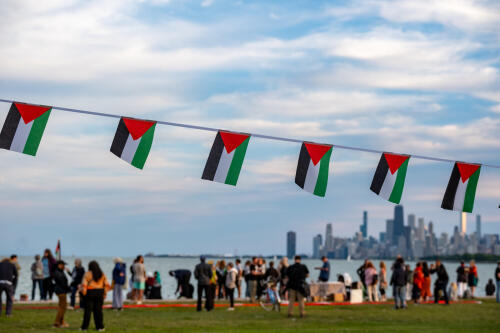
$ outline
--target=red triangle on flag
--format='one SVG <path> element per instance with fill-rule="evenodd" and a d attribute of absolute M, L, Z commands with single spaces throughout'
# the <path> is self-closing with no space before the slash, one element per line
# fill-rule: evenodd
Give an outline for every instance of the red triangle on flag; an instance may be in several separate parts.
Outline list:
<path fill-rule="evenodd" d="M 480 165 L 463 163 L 456 162 L 463 183 L 465 183 L 480 167 Z"/>
<path fill-rule="evenodd" d="M 19 112 L 25 124 L 27 124 L 37 118 L 44 114 L 47 111 L 51 109 L 51 107 L 40 106 L 21 103 L 14 103 L 15 106 Z"/>
<path fill-rule="evenodd" d="M 311 143 L 304 143 L 305 146 L 307 150 L 314 165 L 318 165 L 317 164 L 323 157 L 332 147 L 333 146 Z"/>
<path fill-rule="evenodd" d="M 384 153 L 384 156 L 388 164 L 391 174 L 394 174 L 400 167 L 409 157 L 408 155 L 402 155 L 396 154 Z"/>
<path fill-rule="evenodd" d="M 133 139 L 134 140 L 136 140 L 143 136 L 155 123 L 154 121 L 150 121 L 128 118 L 123 118 L 124 123 Z"/>
<path fill-rule="evenodd" d="M 236 133 L 230 132 L 219 131 L 220 134 L 223 142 L 226 149 L 227 153 L 231 153 L 231 152 L 242 144 L 250 135 Z"/>

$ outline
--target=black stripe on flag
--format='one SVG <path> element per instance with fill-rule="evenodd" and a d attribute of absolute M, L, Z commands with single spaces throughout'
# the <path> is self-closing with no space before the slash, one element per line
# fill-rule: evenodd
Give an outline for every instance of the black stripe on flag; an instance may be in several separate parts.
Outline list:
<path fill-rule="evenodd" d="M 124 122 L 122 117 L 119 122 L 113 141 L 110 150 L 112 153 L 119 157 L 121 157 L 124 148 L 130 133 L 129 132 Z"/>
<path fill-rule="evenodd" d="M 299 156 L 296 173 L 295 182 L 299 187 L 304 188 L 305 181 L 308 169 L 311 159 L 306 147 L 304 143 L 302 143 L 302 144 Z"/>
<path fill-rule="evenodd" d="M 217 170 L 222 153 L 223 153 L 224 145 L 223 141 L 221 137 L 220 132 L 218 132 L 215 139 L 208 158 L 202 175 L 202 179 L 209 180 L 213 181 Z"/>
<path fill-rule="evenodd" d="M 456 194 L 461 176 L 458 167 L 456 163 L 455 162 L 453 169 L 449 182 L 444 195 L 442 203 L 441 208 L 449 210 L 453 210 L 454 203 Z"/>
<path fill-rule="evenodd" d="M 378 165 L 374 175 L 370 189 L 375 193 L 378 195 L 380 192 L 388 172 L 389 168 L 387 161 L 384 154 L 382 154 Z"/>
<path fill-rule="evenodd" d="M 12 103 L 1 132 L 0 133 L 0 148 L 9 150 L 18 127 L 21 116 L 14 103 Z"/>

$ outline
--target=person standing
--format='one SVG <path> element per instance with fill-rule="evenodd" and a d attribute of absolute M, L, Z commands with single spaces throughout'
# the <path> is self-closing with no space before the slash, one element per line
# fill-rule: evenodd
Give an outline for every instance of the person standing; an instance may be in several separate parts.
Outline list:
<path fill-rule="evenodd" d="M 250 265 L 250 271 L 248 281 L 248 286 L 250 297 L 250 303 L 253 303 L 255 300 L 257 292 L 258 274 L 258 261 L 257 257 L 253 257 L 252 259 L 252 263 Z"/>
<path fill-rule="evenodd" d="M 288 259 L 287 257 L 283 257 L 280 262 L 279 267 L 278 265 L 278 270 L 280 274 L 280 297 L 285 300 L 288 300 L 288 295 L 286 286 L 287 286 L 288 281 L 287 270 L 289 266 Z"/>
<path fill-rule="evenodd" d="M 144 259 L 142 255 L 137 256 L 137 262 L 133 265 L 134 277 L 134 288 L 136 291 L 135 299 L 137 304 L 142 304 L 144 294 L 146 278 L 146 270 L 144 264 Z"/>
<path fill-rule="evenodd" d="M 232 263 L 229 263 L 227 267 L 226 279 L 225 280 L 226 295 L 228 295 L 230 302 L 230 306 L 227 311 L 233 311 L 234 309 L 234 291 L 236 287 L 236 282 L 238 278 L 238 272 L 237 270 Z"/>
<path fill-rule="evenodd" d="M 209 266 L 210 264 L 211 273 L 209 283 L 209 291 L 207 297 L 206 305 L 207 307 L 207 311 L 209 311 L 213 310 L 216 293 L 216 291 L 218 284 L 218 279 L 217 275 L 216 268 L 213 261 L 208 261 Z"/>
<path fill-rule="evenodd" d="M 406 279 L 407 283 L 406 288 L 406 300 L 409 301 L 412 299 L 412 295 L 413 279 L 413 271 L 411 270 L 411 266 L 407 264 L 405 267 Z"/>
<path fill-rule="evenodd" d="M 236 286 L 238 295 L 238 298 L 241 298 L 241 288 L 243 276 L 243 270 L 241 266 L 241 261 L 238 257 L 235 262 L 236 263 L 235 268 L 237 270 L 238 274 L 236 282 Z"/>
<path fill-rule="evenodd" d="M 356 271 L 359 278 L 365 289 L 367 289 L 367 287 L 365 283 L 365 272 L 366 266 L 368 262 L 367 258 L 362 265 Z"/>
<path fill-rule="evenodd" d="M 245 282 L 246 286 L 245 293 L 245 298 L 251 299 L 250 298 L 250 288 L 249 284 L 250 272 L 251 261 L 249 260 L 248 259 L 245 263 L 243 270 L 243 275 Z"/>
<path fill-rule="evenodd" d="M 256 296 L 259 301 L 265 289 L 266 263 L 264 259 L 259 257 L 258 261 L 257 272 L 257 289 Z"/>
<path fill-rule="evenodd" d="M 393 271 L 390 283 L 393 287 L 393 295 L 395 303 L 395 310 L 402 309 L 406 309 L 406 295 L 407 275 L 405 271 L 403 259 L 399 257 L 393 266 Z"/>
<path fill-rule="evenodd" d="M 299 305 L 300 318 L 305 315 L 305 310 L 304 299 L 306 296 L 306 280 L 309 275 L 309 271 L 305 265 L 301 264 L 301 257 L 297 255 L 294 259 L 295 263 L 288 268 L 287 273 L 289 279 L 287 287 L 288 286 L 289 294 L 288 317 L 292 317 L 293 313 L 293 309 L 295 301 L 298 301 Z"/>
<path fill-rule="evenodd" d="M 81 259 L 76 258 L 74 262 L 74 267 L 71 273 L 72 281 L 70 285 L 71 292 L 70 299 L 70 308 L 73 309 L 75 308 L 76 299 L 76 295 L 79 290 L 79 286 L 81 285 L 85 272 Z M 80 304 L 80 308 L 83 309 L 84 307 L 84 299 L 83 294 L 79 293 Z"/>
<path fill-rule="evenodd" d="M 467 287 L 467 282 L 466 269 L 464 261 L 461 261 L 459 266 L 456 271 L 457 275 L 456 282 L 457 282 L 458 290 L 458 297 L 463 298 L 465 292 Z"/>
<path fill-rule="evenodd" d="M 499 303 L 500 303 L 500 260 L 499 262 L 498 260 L 497 265 L 495 272 L 496 288 L 496 302 Z"/>
<path fill-rule="evenodd" d="M 422 287 L 423 289 L 424 275 L 422 269 L 422 263 L 418 262 L 414 271 L 413 276 L 412 300 L 417 304 L 420 302 Z"/>
<path fill-rule="evenodd" d="M 204 293 L 206 298 L 205 307 L 207 311 L 210 311 L 209 307 L 209 288 L 210 280 L 212 273 L 211 266 L 204 262 L 206 260 L 205 256 L 200 256 L 200 263 L 195 267 L 194 274 L 195 279 L 198 281 L 197 290 L 197 311 L 202 311 L 202 298 Z"/>
<path fill-rule="evenodd" d="M 469 265 L 468 276 L 468 284 L 471 291 L 471 297 L 474 298 L 475 289 L 476 289 L 479 280 L 478 275 L 477 267 L 476 266 L 474 260 L 471 260 Z"/>
<path fill-rule="evenodd" d="M 388 286 L 387 279 L 386 265 L 382 260 L 379 265 L 380 268 L 379 273 L 379 278 L 380 282 L 379 285 L 379 289 L 381 297 L 381 301 L 384 302 L 387 300 L 386 295 L 386 290 Z"/>
<path fill-rule="evenodd" d="M 432 297 L 431 289 L 431 278 L 430 271 L 428 265 L 428 264 L 425 260 L 422 264 L 422 270 L 424 277 L 422 288 L 421 297 L 424 302 L 427 302 L 430 297 Z"/>
<path fill-rule="evenodd" d="M 47 301 L 47 296 L 51 300 L 54 292 L 53 277 L 56 267 L 56 260 L 52 254 L 51 249 L 45 249 L 44 254 L 42 260 L 44 272 L 43 289 L 43 299 Z"/>
<path fill-rule="evenodd" d="M 18 260 L 18 256 L 16 254 L 12 254 L 10 258 L 11 263 L 14 264 L 17 270 L 18 274 L 18 276 L 20 275 L 21 265 L 20 267 Z M 16 279 L 16 285 L 15 283 L 13 287 L 14 289 L 14 298 L 17 288 L 17 281 Z"/>
<path fill-rule="evenodd" d="M 31 266 L 32 289 L 31 301 L 35 301 L 35 296 L 36 286 L 38 285 L 41 301 L 43 298 L 43 262 L 42 264 L 40 255 L 36 255 L 35 257 L 35 261 Z"/>
<path fill-rule="evenodd" d="M 12 315 L 12 311 L 14 296 L 14 287 L 17 283 L 18 277 L 18 273 L 17 269 L 15 265 L 11 263 L 10 259 L 6 258 L 0 262 L 0 316 L 2 311 L 2 300 L 1 295 L 5 290 L 6 296 L 6 316 L 9 317 Z"/>
<path fill-rule="evenodd" d="M 327 257 L 325 256 L 323 256 L 321 260 L 322 260 L 323 263 L 321 267 L 317 267 L 314 269 L 320 270 L 319 279 L 318 277 L 319 282 L 327 282 L 329 281 L 330 273 L 330 264 Z"/>
<path fill-rule="evenodd" d="M 53 275 L 54 283 L 54 291 L 58 299 L 58 309 L 54 324 L 53 325 L 54 328 L 66 328 L 70 326 L 64 321 L 64 316 L 66 312 L 67 306 L 67 294 L 70 290 L 67 277 L 65 271 L 65 262 L 61 260 L 56 262 L 56 268 Z"/>
<path fill-rule="evenodd" d="M 447 286 L 449 279 L 447 272 L 444 266 L 440 261 L 441 260 L 436 260 L 436 264 L 431 266 L 431 271 L 430 269 L 431 274 L 437 273 L 437 280 L 435 281 L 434 294 L 434 302 L 436 305 L 439 301 L 440 296 L 439 292 L 442 292 L 445 299 L 446 304 L 449 305 L 449 300 L 447 290 Z"/>
<path fill-rule="evenodd" d="M 121 258 L 115 258 L 114 260 L 115 266 L 112 273 L 112 283 L 113 293 L 112 308 L 116 310 L 122 310 L 123 306 L 123 289 L 125 285 L 126 281 L 126 265 Z"/>
<path fill-rule="evenodd" d="M 111 288 L 105 275 L 96 261 L 91 261 L 88 266 L 88 270 L 83 279 L 82 284 L 83 293 L 86 299 L 85 302 L 85 307 L 83 320 L 81 330 L 87 330 L 89 326 L 91 315 L 93 314 L 96 330 L 104 332 L 103 313 L 102 309 L 104 300 L 106 297 L 106 292 L 110 290 Z"/>
<path fill-rule="evenodd" d="M 368 261 L 366 265 L 364 273 L 365 279 L 365 285 L 367 286 L 368 300 L 369 302 L 373 302 L 373 301 L 377 302 L 379 301 L 378 297 L 377 286 L 377 272 L 372 262 Z"/>
<path fill-rule="evenodd" d="M 216 289 L 216 293 L 215 294 L 217 299 L 222 299 L 226 298 L 225 284 L 226 276 L 226 264 L 225 260 L 222 260 L 217 262 L 216 267 L 216 271 L 218 284 Z"/>

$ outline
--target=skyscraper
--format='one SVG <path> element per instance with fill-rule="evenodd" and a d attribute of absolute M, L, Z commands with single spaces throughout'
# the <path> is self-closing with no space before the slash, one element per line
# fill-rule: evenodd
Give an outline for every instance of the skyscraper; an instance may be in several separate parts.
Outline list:
<path fill-rule="evenodd" d="M 385 238 L 386 242 L 390 244 L 394 244 L 393 238 L 394 228 L 394 220 L 390 219 L 391 220 L 386 220 L 386 229 Z"/>
<path fill-rule="evenodd" d="M 404 215 L 403 206 L 401 205 L 396 205 L 394 209 L 394 215 L 393 236 L 393 244 L 398 244 L 398 242 L 399 236 L 403 236 L 404 234 Z"/>
<path fill-rule="evenodd" d="M 368 238 L 367 237 L 367 226 L 368 220 L 367 211 L 364 211 L 363 214 L 363 223 L 360 227 L 360 232 L 361 232 L 364 239 Z"/>
<path fill-rule="evenodd" d="M 425 241 L 425 229 L 424 218 L 419 218 L 418 221 L 418 231 L 417 236 L 418 240 L 423 241 L 421 242 Z"/>
<path fill-rule="evenodd" d="M 326 227 L 325 242 L 325 247 L 324 245 L 325 250 L 325 254 L 334 250 L 334 242 L 333 235 L 332 224 L 330 223 L 328 223 Z"/>
<path fill-rule="evenodd" d="M 289 258 L 293 258 L 296 254 L 296 233 L 293 231 L 289 231 L 287 234 L 287 257 Z"/>
<path fill-rule="evenodd" d="M 467 214 L 466 212 L 462 212 L 460 215 L 460 233 L 463 235 L 465 235 L 467 231 Z"/>
<path fill-rule="evenodd" d="M 317 234 L 314 238 L 313 236 L 313 258 L 317 258 L 316 259 L 320 257 L 320 252 L 322 244 L 322 236 L 321 234 Z"/>
<path fill-rule="evenodd" d="M 476 232 L 478 239 L 481 239 L 482 235 L 481 230 L 481 215 L 477 214 L 479 215 L 476 215 Z"/>
<path fill-rule="evenodd" d="M 412 230 L 416 228 L 416 218 L 414 214 L 409 214 L 408 217 L 408 224 L 409 226 Z"/>

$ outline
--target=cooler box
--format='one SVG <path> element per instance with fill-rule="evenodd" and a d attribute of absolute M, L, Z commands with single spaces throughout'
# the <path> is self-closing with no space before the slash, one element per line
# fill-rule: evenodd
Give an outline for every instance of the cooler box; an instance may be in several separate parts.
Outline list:
<path fill-rule="evenodd" d="M 360 289 L 353 289 L 352 288 L 350 297 L 351 295 L 350 303 L 362 303 L 363 301 L 363 291 Z"/>
<path fill-rule="evenodd" d="M 333 299 L 334 302 L 344 302 L 344 294 L 342 293 L 336 293 L 332 296 L 334 296 Z"/>

